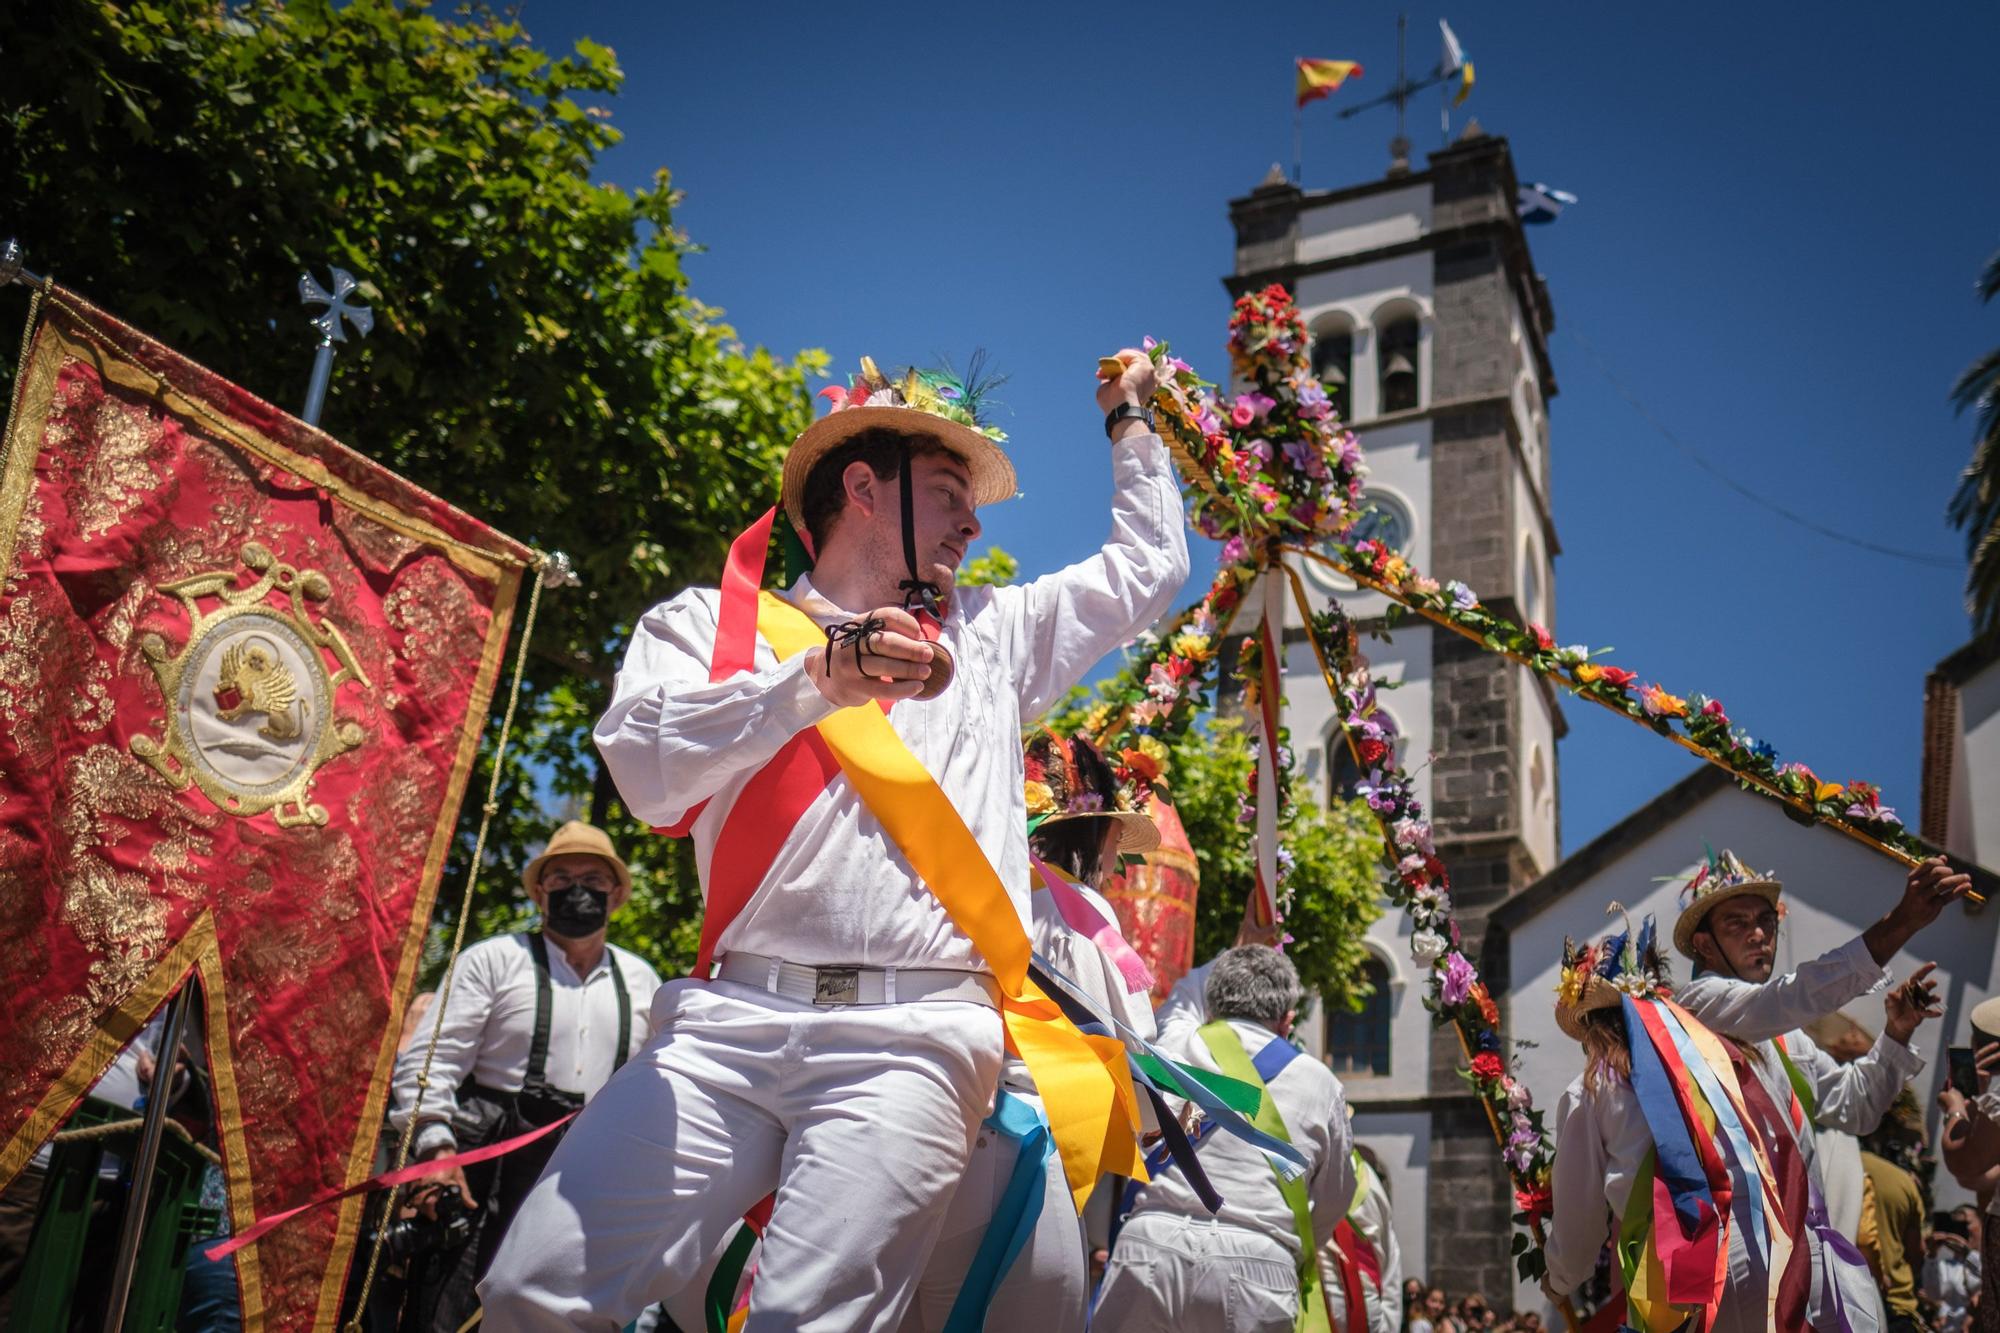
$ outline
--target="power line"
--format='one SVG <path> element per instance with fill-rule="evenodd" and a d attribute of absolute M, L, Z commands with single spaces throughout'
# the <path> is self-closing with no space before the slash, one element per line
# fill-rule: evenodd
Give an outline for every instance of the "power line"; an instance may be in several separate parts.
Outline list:
<path fill-rule="evenodd" d="M 1565 325 L 1560 331 L 1576 344 L 1615 391 L 1663 438 L 1696 465 L 1742 497 L 1792 523 L 1825 538 L 1874 553 L 1934 568 L 1959 570 L 1962 563 L 1958 559 L 1897 548 L 1863 539 L 1815 521 L 1740 483 L 1679 438 L 1615 375 L 1590 342 L 1572 328 Z"/>

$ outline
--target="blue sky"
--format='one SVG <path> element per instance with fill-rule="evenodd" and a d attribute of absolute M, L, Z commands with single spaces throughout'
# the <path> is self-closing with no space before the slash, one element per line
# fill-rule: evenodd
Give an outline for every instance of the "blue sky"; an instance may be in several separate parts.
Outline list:
<path fill-rule="evenodd" d="M 1530 233 L 1557 307 L 1552 414 L 1558 638 L 1617 647 L 1615 660 L 1675 689 L 1720 696 L 1738 721 L 1828 776 L 1871 778 L 1915 824 L 1924 672 L 1966 638 L 1960 542 L 1941 518 L 1971 436 L 1945 402 L 1954 375 L 2000 337 L 2000 309 L 1977 306 L 1972 278 L 2000 242 L 2000 179 L 1992 148 L 2000 11 L 1987 6 L 1704 7 L 1520 5 L 1445 10 L 1479 77 L 1466 112 L 1511 141 L 1519 171 L 1583 197 L 1558 224 Z M 707 251 L 689 263 L 694 293 L 724 309 L 745 339 L 783 351 L 824 346 L 843 374 L 863 352 L 897 363 L 983 348 L 1012 381 L 1000 392 L 1026 498 L 987 511 L 987 534 L 1036 573 L 1085 554 L 1102 540 L 1109 488 L 1090 376 L 1097 356 L 1148 333 L 1167 338 L 1211 378 L 1220 377 L 1232 238 L 1225 205 L 1292 152 L 1290 61 L 1298 55 L 1361 59 L 1365 77 L 1306 112 L 1304 183 L 1329 188 L 1381 174 L 1391 113 L 1337 122 L 1335 110 L 1386 89 L 1395 69 L 1395 8 L 1202 5 L 665 5 L 528 0 L 522 17 L 544 47 L 587 35 L 616 49 L 628 79 L 613 116 L 627 140 L 604 161 L 603 178 L 633 186 L 664 164 L 687 195 L 678 221 Z M 1688 770 L 1686 755 L 1630 725 L 1576 704 L 1560 754 L 1565 849 L 1574 850 Z M 1945 569 L 1875 555 L 1788 525 L 1701 472 L 1623 398 L 1585 348 L 1672 433 L 1748 486 L 1837 531 L 1954 562 Z M 1437 10 L 1410 10 L 1412 68 L 1435 62 Z M 1438 147 L 1437 99 L 1413 106 L 1410 135 L 1421 152 Z"/>

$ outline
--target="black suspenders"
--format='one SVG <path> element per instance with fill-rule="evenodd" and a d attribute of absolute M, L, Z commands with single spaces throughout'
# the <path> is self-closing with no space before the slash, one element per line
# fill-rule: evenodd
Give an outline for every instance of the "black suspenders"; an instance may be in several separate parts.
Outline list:
<path fill-rule="evenodd" d="M 535 1020 L 524 1087 L 545 1086 L 545 1072 L 552 1020 L 552 986 L 546 941 L 538 929 L 527 936 L 535 970 L 536 988 Z M 615 1071 L 627 1061 L 631 1031 L 632 1009 L 626 981 L 608 942 L 606 955 L 619 1005 L 619 1023 L 613 1067 Z"/>

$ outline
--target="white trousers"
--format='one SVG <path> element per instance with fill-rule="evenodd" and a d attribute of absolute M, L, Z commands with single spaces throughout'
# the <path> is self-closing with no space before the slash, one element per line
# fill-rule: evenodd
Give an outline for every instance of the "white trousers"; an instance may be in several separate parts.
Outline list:
<path fill-rule="evenodd" d="M 1044 1177 L 1044 1198 L 1033 1234 L 997 1287 L 984 1324 L 990 1330 L 1026 1330 L 1035 1333 L 1084 1333 L 1088 1301 L 1088 1275 L 1084 1235 L 1059 1157 L 1050 1157 Z M 982 1124 L 965 1175 L 954 1194 L 914 1300 L 902 1322 L 901 1333 L 941 1333 L 965 1277 L 1019 1159 L 1017 1143 Z M 1038 1096 L 1013 1090 L 1010 1094 L 1040 1107 Z"/>
<path fill-rule="evenodd" d="M 574 1123 L 516 1217 L 481 1288 L 486 1328 L 495 1333 L 620 1329 L 646 1306 L 705 1278 L 705 1266 L 745 1211 L 776 1190 L 748 1318 L 748 1332 L 894 1330 L 912 1295 L 997 1083 L 1003 1047 L 1001 1015 L 985 1005 L 948 1000 L 824 1009 L 727 982 L 680 979 L 661 986 L 653 1003 L 653 1035 L 642 1052 L 615 1074 Z"/>
<path fill-rule="evenodd" d="M 1119 1231 L 1091 1321 L 1091 1333 L 1184 1333 L 1187 1329 L 1215 1333 L 1291 1333 L 1298 1313 L 1297 1270 L 1289 1250 L 1268 1236 L 1216 1221 L 1141 1210 Z"/>

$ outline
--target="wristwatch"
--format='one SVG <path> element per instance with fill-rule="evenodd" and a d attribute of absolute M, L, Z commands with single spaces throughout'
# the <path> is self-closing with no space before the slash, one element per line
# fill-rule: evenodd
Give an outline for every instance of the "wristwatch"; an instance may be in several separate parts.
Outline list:
<path fill-rule="evenodd" d="M 1121 403 L 1107 414 L 1105 421 L 1105 430 L 1108 437 L 1120 422 L 1135 419 L 1143 421 L 1148 431 L 1155 430 L 1155 417 L 1151 408 L 1129 403 Z"/>

